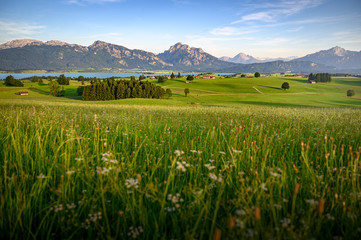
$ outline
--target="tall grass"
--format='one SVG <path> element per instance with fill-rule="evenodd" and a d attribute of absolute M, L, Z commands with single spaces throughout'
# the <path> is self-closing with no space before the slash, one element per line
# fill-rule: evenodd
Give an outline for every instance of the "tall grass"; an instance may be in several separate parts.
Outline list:
<path fill-rule="evenodd" d="M 212 238 L 299 239 L 329 239 L 335 237 L 350 239 L 361 239 L 361 188 L 360 183 L 361 111 L 348 109 L 306 109 L 258 107 L 231 108 L 111 106 L 102 105 L 62 106 L 45 105 L 0 105 L 0 165 L 0 237 L 11 239 L 120 239 L 128 238 L 151 239 L 208 239 Z"/>

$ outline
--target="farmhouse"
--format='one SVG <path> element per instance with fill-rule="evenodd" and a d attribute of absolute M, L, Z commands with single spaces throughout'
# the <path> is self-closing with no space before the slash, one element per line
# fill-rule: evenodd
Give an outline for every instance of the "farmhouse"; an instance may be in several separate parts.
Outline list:
<path fill-rule="evenodd" d="M 307 83 L 314 84 L 317 82 L 313 80 L 308 80 Z"/>
<path fill-rule="evenodd" d="M 22 92 L 17 93 L 20 95 L 28 95 L 28 92 L 26 91 Z"/>

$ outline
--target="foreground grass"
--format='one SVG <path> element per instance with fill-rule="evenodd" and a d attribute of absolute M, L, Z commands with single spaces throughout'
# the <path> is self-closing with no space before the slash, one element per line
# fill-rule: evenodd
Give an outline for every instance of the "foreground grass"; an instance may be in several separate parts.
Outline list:
<path fill-rule="evenodd" d="M 335 237 L 346 239 L 361 239 L 361 170 L 359 157 L 361 144 L 360 124 L 361 112 L 356 109 L 326 109 L 251 107 L 225 108 L 211 107 L 121 106 L 102 104 L 85 104 L 58 106 L 63 103 L 0 104 L 0 165 L 0 238 L 5 239 L 120 239 L 129 238 L 150 239 L 207 239 L 218 236 L 222 238 L 288 239 L 329 239 Z"/>

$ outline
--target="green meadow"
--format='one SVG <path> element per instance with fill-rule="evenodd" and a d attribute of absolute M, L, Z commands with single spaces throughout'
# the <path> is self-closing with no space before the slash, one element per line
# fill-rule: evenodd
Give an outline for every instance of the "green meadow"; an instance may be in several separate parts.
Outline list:
<path fill-rule="evenodd" d="M 361 110 L 361 78 L 333 78 L 331 83 L 307 84 L 304 78 L 263 77 L 248 78 L 199 79 L 187 84 L 184 78 L 169 80 L 159 85 L 172 90 L 172 97 L 165 99 L 128 99 L 99 102 L 84 102 L 75 92 L 80 83 L 73 81 L 66 87 L 65 97 L 50 97 L 47 82 L 41 84 L 28 82 L 21 88 L 0 86 L 0 219 L 0 239 L 251 239 L 361 239 Z M 356 95 L 348 98 L 345 92 L 352 88 Z M 289 82 L 290 90 L 280 88 L 283 82 Z M 21 91 L 29 91 L 27 96 L 16 95 Z M 190 94 L 185 98 L 184 88 L 189 88 Z"/>

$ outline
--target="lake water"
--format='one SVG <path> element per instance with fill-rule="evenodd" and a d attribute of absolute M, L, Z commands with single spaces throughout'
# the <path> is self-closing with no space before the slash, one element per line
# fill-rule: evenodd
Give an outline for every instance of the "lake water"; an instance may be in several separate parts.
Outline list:
<path fill-rule="evenodd" d="M 133 76 L 137 78 L 143 74 L 136 73 L 117 73 L 97 72 L 86 72 L 82 73 L 0 73 L 0 79 L 4 79 L 8 76 L 11 75 L 16 79 L 31 78 L 29 77 L 36 76 L 52 76 L 57 77 L 63 74 L 67 77 L 76 78 L 80 76 L 82 76 L 86 78 L 94 78 L 92 77 L 101 78 L 107 78 L 114 77 L 123 78 Z M 154 76 L 163 75 L 165 74 L 144 74 L 146 76 Z M 185 75 L 194 74 L 196 73 L 181 73 L 181 75 Z M 218 75 L 226 75 L 230 74 L 221 73 Z"/>

